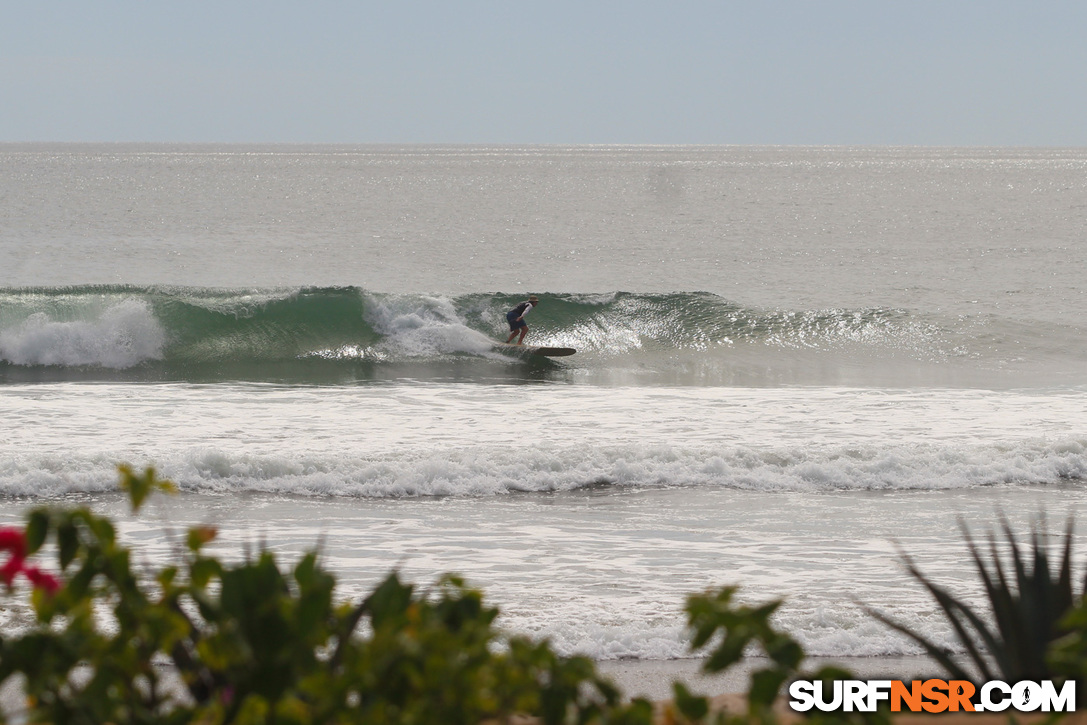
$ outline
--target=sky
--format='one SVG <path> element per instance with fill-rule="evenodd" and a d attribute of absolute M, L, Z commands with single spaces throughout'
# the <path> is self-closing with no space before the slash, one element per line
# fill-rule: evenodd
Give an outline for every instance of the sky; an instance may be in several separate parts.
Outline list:
<path fill-rule="evenodd" d="M 595 0 L 299 1 L 199 0 L 0 0 L 0 142 L 146 142 L 588 144 L 823 144 L 1087 146 L 1087 4 L 1081 0 L 784 0 L 613 2 Z"/>

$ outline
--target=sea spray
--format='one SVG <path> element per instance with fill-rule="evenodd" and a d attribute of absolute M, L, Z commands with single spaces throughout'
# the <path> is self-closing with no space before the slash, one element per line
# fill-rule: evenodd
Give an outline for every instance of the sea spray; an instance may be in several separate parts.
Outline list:
<path fill-rule="evenodd" d="M 31 312 L 25 319 L 0 331 L 0 359 L 20 366 L 54 366 L 69 367 L 92 366 L 113 369 L 130 368 L 145 361 L 161 359 L 166 338 L 165 333 L 146 301 L 139 299 L 123 299 L 100 310 L 95 310 L 84 319 L 57 319 L 45 311 Z"/>

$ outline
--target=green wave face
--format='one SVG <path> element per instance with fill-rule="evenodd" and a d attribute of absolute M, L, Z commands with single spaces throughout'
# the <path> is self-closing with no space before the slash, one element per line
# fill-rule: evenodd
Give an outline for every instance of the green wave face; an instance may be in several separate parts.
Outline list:
<path fill-rule="evenodd" d="M 218 290 L 183 288 L 118 286 L 91 286 L 85 287 L 0 290 L 0 359 L 7 378 L 44 377 L 50 379 L 161 379 L 261 378 L 260 368 L 286 363 L 298 368 L 297 362 L 316 350 L 352 346 L 363 350 L 380 338 L 365 321 L 363 298 L 359 290 L 347 288 L 287 290 Z"/>
<path fill-rule="evenodd" d="M 234 290 L 135 286 L 0 289 L 0 382 L 47 380 L 131 380 L 337 382 L 409 377 L 424 379 L 555 379 L 576 368 L 589 377 L 613 370 L 656 371 L 660 382 L 668 382 L 674 371 L 708 371 L 699 384 L 731 384 L 759 374 L 771 384 L 790 380 L 775 373 L 784 366 L 881 369 L 894 360 L 909 366 L 963 363 L 1000 368 L 1017 359 L 1057 359 L 1056 367 L 1083 369 L 1083 354 L 1051 343 L 1068 335 L 1009 327 L 1007 321 L 936 317 L 887 308 L 786 311 L 746 307 L 703 292 L 566 294 L 539 294 L 540 304 L 527 318 L 531 344 L 576 348 L 579 354 L 561 363 L 530 359 L 493 348 L 509 334 L 505 314 L 526 296 L 499 293 L 452 296 L 375 294 L 356 287 Z"/>
<path fill-rule="evenodd" d="M 823 347 L 849 341 L 902 345 L 936 337 L 940 332 L 937 326 L 916 321 L 903 311 L 885 309 L 808 311 L 796 313 L 744 307 L 707 292 L 646 294 L 623 293 L 540 295 L 541 304 L 528 319 L 530 325 L 538 321 L 547 344 L 618 353 L 636 350 L 708 350 L 744 343 L 798 348 Z M 503 295 L 472 295 L 457 299 L 457 311 L 471 324 L 481 329 L 504 319 L 505 311 L 525 298 Z"/>
<path fill-rule="evenodd" d="M 167 331 L 168 341 L 164 356 L 173 361 L 208 362 L 222 360 L 257 360 L 266 361 L 293 360 L 319 350 L 353 347 L 364 349 L 380 338 L 365 321 L 363 298 L 358 290 L 349 288 L 322 289 L 304 289 L 289 293 L 262 291 L 245 292 L 201 291 L 151 294 L 151 305 L 155 315 Z"/>

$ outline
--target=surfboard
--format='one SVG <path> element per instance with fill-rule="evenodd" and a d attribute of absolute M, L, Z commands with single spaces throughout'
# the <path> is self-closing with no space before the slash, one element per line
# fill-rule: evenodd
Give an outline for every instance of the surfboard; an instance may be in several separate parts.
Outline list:
<path fill-rule="evenodd" d="M 517 345 L 510 343 L 503 343 L 499 342 L 495 345 L 502 348 L 507 348 L 533 355 L 537 355 L 547 357 L 561 357 L 574 355 L 577 349 L 565 347 L 536 346 L 528 345 Z"/>

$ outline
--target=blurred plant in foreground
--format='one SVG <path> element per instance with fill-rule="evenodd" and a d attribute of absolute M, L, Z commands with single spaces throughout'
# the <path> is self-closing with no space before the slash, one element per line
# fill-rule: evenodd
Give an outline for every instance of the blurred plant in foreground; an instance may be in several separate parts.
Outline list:
<path fill-rule="evenodd" d="M 978 612 L 927 577 L 907 555 L 903 556 L 909 573 L 923 585 L 935 599 L 950 624 L 971 665 L 983 680 L 1044 680 L 1062 676 L 1081 676 L 1087 672 L 1082 659 L 1076 662 L 1069 660 L 1073 652 L 1087 653 L 1087 644 L 1082 644 L 1087 632 L 1087 615 L 1083 610 L 1087 578 L 1077 586 L 1073 580 L 1073 522 L 1069 520 L 1063 539 L 1062 554 L 1054 572 L 1051 568 L 1044 520 L 1032 525 L 1028 548 L 1016 538 L 1007 520 L 1001 519 L 1002 543 L 993 531 L 988 534 L 988 557 L 984 556 L 968 530 L 963 526 L 963 535 L 986 595 L 992 626 Z M 955 679 L 973 680 L 971 673 L 948 652 L 925 636 L 868 607 L 869 614 L 915 641 Z M 1001 543 L 1007 550 L 1002 559 Z"/>
<path fill-rule="evenodd" d="M 722 673 L 756 650 L 766 659 L 752 674 L 742 712 L 714 711 L 711 701 L 675 682 L 673 702 L 654 705 L 640 698 L 630 701 L 585 658 L 559 656 L 548 643 L 502 634 L 494 625 L 499 612 L 456 576 L 447 575 L 423 592 L 391 573 L 359 604 L 340 602 L 335 599 L 336 580 L 310 551 L 285 573 L 269 550 L 232 565 L 207 554 L 205 547 L 217 537 L 214 527 L 190 527 L 177 563 L 138 576 L 112 522 L 88 509 L 39 507 L 28 512 L 26 529 L 0 528 L 0 550 L 10 557 L 0 567 L 0 580 L 11 595 L 23 577 L 30 583 L 35 625 L 17 636 L 0 636 L 0 685 L 17 676 L 28 700 L 22 717 L 32 722 L 77 723 L 503 723 L 507 722 L 647 724 L 652 723 L 776 723 L 781 689 L 793 678 L 830 682 L 853 678 L 849 672 L 833 668 L 802 674 L 804 653 L 798 642 L 771 623 L 780 601 L 751 606 L 736 602 L 736 586 L 689 596 L 686 608 L 694 655 L 705 651 L 704 672 Z M 986 656 L 992 656 L 1005 680 L 1087 675 L 1087 604 L 1072 583 L 1071 526 L 1065 536 L 1063 556 L 1055 575 L 1037 527 L 1026 555 L 1004 521 L 1012 568 L 1002 566 L 995 537 L 990 537 L 991 565 L 986 563 L 970 535 L 965 536 L 990 601 L 997 630 L 991 630 L 977 613 L 925 577 L 907 557 L 908 570 L 935 596 L 983 677 L 993 679 Z M 174 490 L 148 468 L 142 475 L 121 466 L 121 482 L 135 513 L 153 492 Z M 889 713 L 826 713 L 816 710 L 803 716 L 807 723 L 886 723 Z M 956 677 L 969 679 L 952 657 L 931 642 L 876 613 L 878 618 L 915 639 Z M 45 553 L 55 556 L 57 574 L 47 573 L 30 558 Z"/>
<path fill-rule="evenodd" d="M 119 543 L 114 524 L 86 508 L 42 508 L 31 510 L 25 532 L 7 528 L 0 536 L 0 547 L 11 556 L 1 571 L 8 589 L 19 572 L 35 583 L 32 599 L 37 624 L 24 634 L 0 638 L 0 683 L 22 674 L 30 722 L 84 723 L 478 723 L 530 712 L 546 723 L 649 723 L 653 712 L 648 701 L 621 703 L 619 690 L 598 675 L 590 659 L 555 655 L 548 643 L 501 636 L 492 624 L 499 611 L 484 604 L 482 595 L 454 576 L 443 577 L 431 591 L 420 592 L 392 573 L 359 605 L 334 600 L 335 578 L 320 566 L 316 552 L 307 553 L 285 575 L 269 550 L 237 564 L 227 564 L 203 552 L 217 532 L 208 526 L 189 529 L 182 561 L 141 578 L 133 571 L 131 550 Z M 173 489 L 150 469 L 139 475 L 123 466 L 120 477 L 135 512 L 153 491 Z M 59 578 L 26 563 L 48 543 L 55 553 Z"/>

